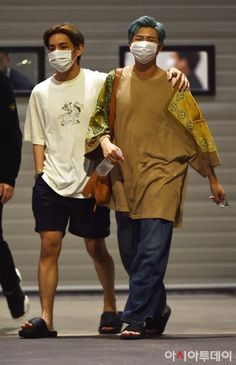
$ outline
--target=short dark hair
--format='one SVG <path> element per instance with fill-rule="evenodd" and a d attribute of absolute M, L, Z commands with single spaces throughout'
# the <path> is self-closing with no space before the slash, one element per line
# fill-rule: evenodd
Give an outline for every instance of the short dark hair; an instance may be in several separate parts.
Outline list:
<path fill-rule="evenodd" d="M 166 31 L 165 26 L 161 23 L 158 22 L 152 17 L 145 15 L 146 16 L 142 16 L 133 21 L 129 26 L 128 31 L 128 39 L 129 43 L 131 43 L 134 36 L 141 27 L 150 27 L 156 30 L 157 34 L 158 34 L 159 40 L 162 44 L 166 36 Z"/>
<path fill-rule="evenodd" d="M 62 24 L 53 26 L 45 32 L 43 36 L 44 44 L 48 49 L 49 45 L 49 38 L 55 34 L 59 34 L 61 33 L 67 35 L 70 40 L 73 44 L 75 46 L 82 44 L 84 45 L 85 41 L 83 34 L 75 27 L 72 25 L 68 23 L 64 23 Z M 77 60 L 79 64 L 80 57 L 80 55 L 77 59 Z"/>
<path fill-rule="evenodd" d="M 193 70 L 195 69 L 200 59 L 200 55 L 199 52 L 186 52 L 182 51 L 184 52 L 177 52 L 179 58 L 182 59 L 187 59 L 189 66 L 190 69 Z"/>

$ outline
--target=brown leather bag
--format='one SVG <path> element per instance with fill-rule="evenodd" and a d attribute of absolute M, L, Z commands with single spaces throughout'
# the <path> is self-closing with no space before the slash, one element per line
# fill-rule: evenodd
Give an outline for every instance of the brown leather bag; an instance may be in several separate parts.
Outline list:
<path fill-rule="evenodd" d="M 103 176 L 98 176 L 96 169 L 91 175 L 88 181 L 84 187 L 82 192 L 85 197 L 94 197 L 96 201 L 95 209 L 96 209 L 96 205 L 105 204 L 109 203 L 111 195 L 111 183 L 110 174 Z M 113 84 L 112 92 L 110 101 L 109 106 L 109 122 L 110 136 L 113 140 L 114 130 L 114 126 L 116 114 L 116 93 L 120 80 L 122 73 L 122 68 L 118 68 L 116 71 L 115 78 Z"/>
<path fill-rule="evenodd" d="M 88 181 L 84 187 L 83 190 L 83 195 L 86 197 L 94 197 L 96 201 L 96 205 L 109 203 L 111 195 L 111 187 L 110 174 L 109 174 L 105 176 L 98 176 L 96 169 L 91 175 Z"/>

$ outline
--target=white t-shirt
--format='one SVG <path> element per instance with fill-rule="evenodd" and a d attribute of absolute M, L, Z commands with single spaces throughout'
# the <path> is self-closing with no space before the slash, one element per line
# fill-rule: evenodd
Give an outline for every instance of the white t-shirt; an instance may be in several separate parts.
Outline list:
<path fill-rule="evenodd" d="M 43 178 L 50 187 L 61 196 L 83 198 L 81 192 L 88 178 L 85 169 L 87 162 L 84 157 L 85 149 L 85 139 L 89 121 L 92 114 L 96 106 L 97 99 L 104 81 L 107 75 L 99 72 L 86 69 L 81 69 L 79 75 L 75 78 L 69 81 L 61 82 L 57 81 L 53 76 L 35 86 L 31 94 L 27 111 L 24 134 L 26 141 L 30 141 L 34 144 L 45 145 L 45 158 L 43 170 L 44 171 Z"/>

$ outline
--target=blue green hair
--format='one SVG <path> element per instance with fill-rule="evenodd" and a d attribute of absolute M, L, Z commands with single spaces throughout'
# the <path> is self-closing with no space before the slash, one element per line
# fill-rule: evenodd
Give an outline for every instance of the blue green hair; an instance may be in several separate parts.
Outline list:
<path fill-rule="evenodd" d="M 128 39 L 129 43 L 131 43 L 134 36 L 141 27 L 149 27 L 153 28 L 157 31 L 159 39 L 160 42 L 163 43 L 166 36 L 166 31 L 165 26 L 161 23 L 158 22 L 152 17 L 146 15 L 138 18 L 131 23 L 128 28 Z"/>

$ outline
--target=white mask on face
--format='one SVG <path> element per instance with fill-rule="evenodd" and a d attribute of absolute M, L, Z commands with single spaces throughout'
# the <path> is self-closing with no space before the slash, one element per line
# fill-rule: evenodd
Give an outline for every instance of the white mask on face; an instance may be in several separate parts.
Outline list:
<path fill-rule="evenodd" d="M 157 50 L 157 43 L 146 41 L 136 41 L 131 44 L 130 50 L 134 57 L 137 61 L 143 64 L 146 64 L 155 58 Z"/>
<path fill-rule="evenodd" d="M 54 51 L 49 53 L 48 56 L 49 64 L 54 68 L 60 73 L 62 73 L 68 71 L 75 61 L 77 57 L 76 56 L 74 60 L 73 61 L 71 57 L 72 55 L 72 51 L 74 50 L 56 50 Z"/>

